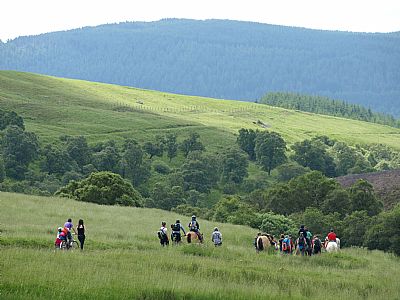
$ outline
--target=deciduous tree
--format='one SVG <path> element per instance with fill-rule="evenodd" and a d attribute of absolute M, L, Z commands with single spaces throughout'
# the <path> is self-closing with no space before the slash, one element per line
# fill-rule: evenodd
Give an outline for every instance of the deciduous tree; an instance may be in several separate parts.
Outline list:
<path fill-rule="evenodd" d="M 256 138 L 255 145 L 256 160 L 262 167 L 270 175 L 271 170 L 278 166 L 286 161 L 286 153 L 285 155 L 286 148 L 286 144 L 280 134 L 275 132 L 264 131 L 258 134 Z"/>

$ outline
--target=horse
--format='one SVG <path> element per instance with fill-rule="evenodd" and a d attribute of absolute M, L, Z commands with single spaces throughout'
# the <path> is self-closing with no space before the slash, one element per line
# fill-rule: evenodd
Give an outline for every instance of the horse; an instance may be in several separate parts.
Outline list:
<path fill-rule="evenodd" d="M 257 237 L 256 242 L 256 252 L 258 253 L 260 251 L 273 249 L 276 250 L 277 244 L 272 235 L 268 234 L 264 235 L 261 235 Z"/>
<path fill-rule="evenodd" d="M 340 249 L 340 239 L 338 238 L 336 238 L 336 242 L 334 241 L 328 241 L 326 238 L 325 244 L 325 248 L 328 253 L 334 252 L 338 252 Z"/>
<path fill-rule="evenodd" d="M 339 250 L 339 246 L 338 246 L 337 242 L 333 241 L 329 241 L 329 243 L 328 241 L 325 248 L 328 253 L 335 252 L 337 252 Z"/>
<path fill-rule="evenodd" d="M 202 243 L 202 238 L 200 241 L 198 234 L 195 232 L 191 231 L 187 233 L 186 236 L 187 243 L 189 244 L 193 242 L 194 243 Z"/>

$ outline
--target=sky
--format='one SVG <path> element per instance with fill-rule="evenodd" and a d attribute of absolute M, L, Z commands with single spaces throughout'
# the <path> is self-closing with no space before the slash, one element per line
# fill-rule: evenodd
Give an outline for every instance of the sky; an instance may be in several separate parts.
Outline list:
<path fill-rule="evenodd" d="M 318 29 L 365 32 L 387 32 L 400 31 L 400 0 L 244 0 L 204 0 L 200 1 L 194 0 L 91 0 L 0 0 L 0 39 L 4 41 L 20 36 L 37 34 L 103 24 L 130 21 L 154 21 L 165 18 L 210 19 L 224 19 L 250 21 L 271 24 L 294 26 Z"/>

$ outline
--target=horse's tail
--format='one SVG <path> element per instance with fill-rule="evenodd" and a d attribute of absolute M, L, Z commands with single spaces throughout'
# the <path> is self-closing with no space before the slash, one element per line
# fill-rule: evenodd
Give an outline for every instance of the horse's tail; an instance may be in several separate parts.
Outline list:
<path fill-rule="evenodd" d="M 258 250 L 263 250 L 264 249 L 263 242 L 262 238 L 258 238 L 257 242 Z"/>
<path fill-rule="evenodd" d="M 191 235 L 189 232 L 187 235 L 187 243 L 190 244 L 191 242 Z"/>

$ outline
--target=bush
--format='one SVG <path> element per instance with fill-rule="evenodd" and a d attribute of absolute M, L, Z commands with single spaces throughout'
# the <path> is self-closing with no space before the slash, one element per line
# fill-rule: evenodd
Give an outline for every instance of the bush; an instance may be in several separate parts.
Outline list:
<path fill-rule="evenodd" d="M 273 174 L 279 182 L 286 182 L 296 177 L 306 174 L 306 173 L 311 171 L 308 167 L 304 167 L 299 164 L 296 162 L 289 162 L 278 166 L 273 172 Z"/>
<path fill-rule="evenodd" d="M 195 215 L 198 217 L 205 219 L 210 219 L 210 210 L 206 208 L 202 208 L 196 207 L 186 204 L 181 204 L 176 207 L 171 209 L 171 211 L 176 212 L 176 213 L 190 217 L 193 215 Z"/>
<path fill-rule="evenodd" d="M 143 200 L 139 192 L 134 189 L 131 184 L 123 179 L 120 175 L 109 172 L 96 172 L 98 173 L 93 173 L 87 178 L 81 181 L 72 181 L 66 186 L 60 189 L 56 193 L 56 195 L 65 196 L 81 201 L 110 205 L 116 204 L 141 207 L 143 204 Z"/>
<path fill-rule="evenodd" d="M 366 211 L 355 211 L 350 215 L 346 216 L 343 221 L 342 238 L 341 242 L 345 246 L 363 246 L 365 232 L 370 225 L 372 220 L 368 215 Z"/>
<path fill-rule="evenodd" d="M 228 197 L 222 199 L 215 205 L 214 209 L 213 220 L 220 222 L 229 222 L 235 224 L 245 225 L 258 228 L 259 224 L 254 221 L 258 218 L 255 212 L 251 207 L 244 203 L 237 197 L 228 196 Z"/>
<path fill-rule="evenodd" d="M 378 249 L 392 252 L 399 256 L 400 256 L 400 204 L 397 204 L 392 210 L 387 212 L 383 212 L 374 218 L 373 224 L 367 231 L 365 235 L 365 240 L 364 245 L 371 249 Z"/>
<path fill-rule="evenodd" d="M 340 230 L 341 226 L 340 215 L 337 213 L 329 214 L 325 214 L 318 209 L 313 207 L 309 207 L 302 213 L 291 214 L 290 218 L 294 220 L 297 225 L 301 224 L 305 224 L 306 227 L 308 227 L 309 231 L 315 235 L 319 235 L 324 236 L 329 232 L 330 228 L 334 228 L 335 232 L 339 235 L 341 234 Z"/>
<path fill-rule="evenodd" d="M 260 216 L 262 220 L 262 222 L 260 228 L 261 231 L 269 233 L 275 235 L 273 236 L 278 236 L 281 234 L 291 234 L 295 236 L 297 229 L 293 220 L 289 218 L 282 215 L 276 214 L 272 213 L 274 212 L 268 212 L 270 213 L 265 213 Z"/>

